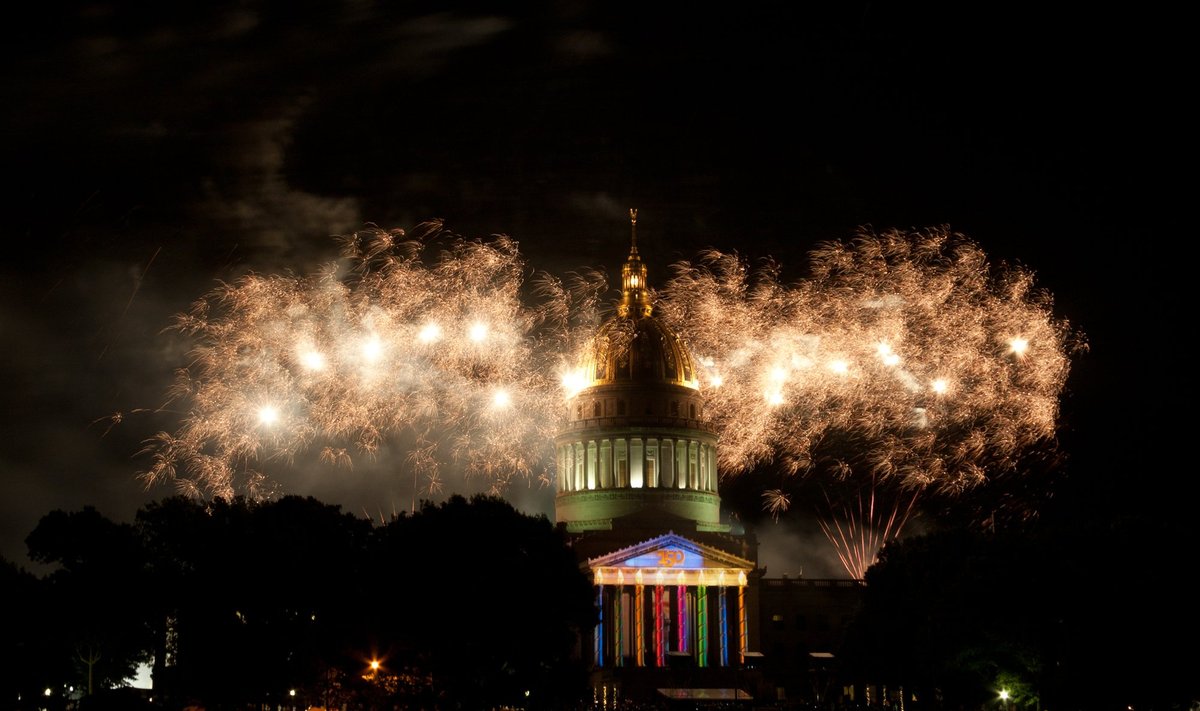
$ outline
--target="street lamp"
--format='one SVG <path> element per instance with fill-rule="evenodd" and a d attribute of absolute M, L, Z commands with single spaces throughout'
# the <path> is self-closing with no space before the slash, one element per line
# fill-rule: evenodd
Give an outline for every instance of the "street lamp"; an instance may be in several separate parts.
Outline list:
<path fill-rule="evenodd" d="M 381 667 L 381 662 L 377 659 L 373 658 L 368 661 L 368 672 L 363 675 L 363 679 L 374 682 Z"/>
<path fill-rule="evenodd" d="M 1009 691 L 1006 689 L 1002 689 L 999 693 L 999 697 L 1002 702 L 1002 708 L 1007 710 L 1008 706 L 1008 701 L 1010 697 Z"/>

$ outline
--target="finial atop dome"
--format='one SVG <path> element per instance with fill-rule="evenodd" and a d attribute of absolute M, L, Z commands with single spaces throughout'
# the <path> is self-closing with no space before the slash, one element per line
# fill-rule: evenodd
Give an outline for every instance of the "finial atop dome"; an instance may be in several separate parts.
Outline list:
<path fill-rule="evenodd" d="M 637 255 L 636 235 L 637 208 L 630 208 L 629 212 L 631 221 L 631 255 Z"/>
<path fill-rule="evenodd" d="M 647 270 L 638 253 L 636 239 L 637 208 L 630 208 L 631 228 L 631 250 L 625 263 L 622 268 L 622 298 L 618 308 L 618 314 L 623 317 L 634 315 L 641 317 L 650 316 L 652 311 L 646 280 L 647 276 Z"/>

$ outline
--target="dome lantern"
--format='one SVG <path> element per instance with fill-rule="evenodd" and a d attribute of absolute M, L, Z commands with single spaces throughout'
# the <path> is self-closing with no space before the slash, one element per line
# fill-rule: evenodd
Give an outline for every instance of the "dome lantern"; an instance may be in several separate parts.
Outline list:
<path fill-rule="evenodd" d="M 649 317 L 653 311 L 649 296 L 647 282 L 647 269 L 638 252 L 636 228 L 637 220 L 637 208 L 631 208 L 629 212 L 631 221 L 631 249 L 629 255 L 622 268 L 622 298 L 618 308 L 618 314 L 623 317 L 628 317 L 632 314 L 642 317 Z"/>

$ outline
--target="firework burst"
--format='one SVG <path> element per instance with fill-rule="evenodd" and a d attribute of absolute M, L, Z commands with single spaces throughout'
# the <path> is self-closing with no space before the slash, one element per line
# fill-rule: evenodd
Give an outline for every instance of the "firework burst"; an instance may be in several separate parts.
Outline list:
<path fill-rule="evenodd" d="M 710 251 L 695 262 L 679 264 L 663 291 L 659 311 L 692 346 L 703 368 L 707 411 L 720 432 L 720 468 L 728 476 L 771 462 L 791 473 L 808 473 L 817 461 L 832 457 L 848 463 L 842 470 L 943 494 L 967 491 L 996 473 L 1011 470 L 1025 449 L 1053 444 L 1070 353 L 1083 343 L 1067 324 L 1052 317 L 1050 295 L 1034 288 L 1032 273 L 1015 267 L 990 267 L 981 248 L 962 236 L 938 228 L 917 233 L 860 234 L 852 243 L 828 243 L 812 253 L 812 277 L 794 284 L 783 284 L 773 262 L 753 271 L 739 255 Z"/>
<path fill-rule="evenodd" d="M 548 483 L 554 478 L 552 438 L 565 415 L 564 400 L 579 386 L 570 375 L 607 312 L 607 281 L 600 272 L 581 272 L 564 281 L 530 271 L 512 239 L 465 240 L 430 222 L 414 232 L 368 229 L 346 237 L 342 261 L 310 276 L 250 274 L 203 297 L 173 327 L 193 342 L 192 361 L 179 371 L 170 399 L 186 413 L 177 431 L 160 433 L 146 444 L 152 463 L 142 474 L 147 484 L 173 482 L 182 492 L 199 496 L 268 496 L 275 492 L 265 470 L 313 452 L 329 467 L 351 471 L 355 457 L 373 457 L 385 443 L 406 440 L 409 465 L 431 493 L 441 489 L 443 468 L 482 478 L 498 493 L 517 477 Z M 707 413 L 720 433 L 719 467 L 726 478 L 772 462 L 790 474 L 808 474 L 819 460 L 848 462 L 835 477 L 861 476 L 902 488 L 956 495 L 1014 467 L 1023 450 L 1052 443 L 1071 352 L 1083 339 L 1051 314 L 1049 295 L 1034 288 L 1032 274 L 1016 267 L 991 267 L 980 248 L 960 235 L 941 229 L 912 233 L 861 234 L 851 242 L 826 244 L 814 252 L 809 279 L 786 285 L 772 262 L 752 270 L 739 255 L 711 251 L 678 266 L 657 296 L 656 312 L 685 340 L 701 366 Z M 781 490 L 765 493 L 763 504 L 777 516 L 791 503 Z"/>
<path fill-rule="evenodd" d="M 402 435 L 412 444 L 408 460 L 433 491 L 441 489 L 440 468 L 448 463 L 500 490 L 511 477 L 541 475 L 561 406 L 555 354 L 571 344 L 567 323 L 554 324 L 553 316 L 571 311 L 552 299 L 570 299 L 571 291 L 550 281 L 526 283 L 526 267 L 511 239 L 465 240 L 443 232 L 439 223 L 430 223 L 410 237 L 401 231 L 364 230 L 345 239 L 343 262 L 310 277 L 250 275 L 215 289 L 178 318 L 174 328 L 193 340 L 192 364 L 180 370 L 171 397 L 188 405 L 179 431 L 159 434 L 147 445 L 153 462 L 143 475 L 148 484 L 171 480 L 185 493 L 207 496 L 271 495 L 266 469 L 271 462 L 287 463 L 316 446 L 324 463 L 349 470 L 355 456 L 374 456 L 383 444 Z M 524 290 L 542 294 L 534 308 L 524 303 Z"/>

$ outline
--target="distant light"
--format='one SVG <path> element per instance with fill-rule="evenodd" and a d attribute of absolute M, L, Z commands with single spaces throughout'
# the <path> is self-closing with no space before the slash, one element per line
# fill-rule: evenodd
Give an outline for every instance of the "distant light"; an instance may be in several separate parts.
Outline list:
<path fill-rule="evenodd" d="M 782 383 L 787 380 L 788 374 L 784 368 L 777 366 L 771 370 L 771 378 L 773 381 Z"/>
<path fill-rule="evenodd" d="M 710 383 L 712 387 L 720 387 L 723 383 L 723 377 L 718 374 L 714 374 L 710 379 Z"/>
<path fill-rule="evenodd" d="M 301 356 L 301 363 L 307 370 L 314 371 L 323 369 L 325 365 L 325 358 L 321 353 L 314 350 L 305 351 Z"/>
<path fill-rule="evenodd" d="M 373 336 L 363 341 L 362 350 L 362 354 L 365 360 L 369 362 L 376 362 L 381 358 L 383 351 L 383 346 L 378 336 Z"/>
<path fill-rule="evenodd" d="M 530 696 L 530 692 L 529 690 L 525 690 L 524 694 L 527 698 L 528 697 Z"/>
<path fill-rule="evenodd" d="M 846 375 L 849 371 L 849 365 L 845 360 L 837 360 L 830 361 L 827 367 L 833 372 L 840 375 Z"/>
<path fill-rule="evenodd" d="M 1011 352 L 1018 356 L 1023 356 L 1026 352 L 1028 350 L 1029 344 L 1027 339 L 1018 337 L 1011 340 L 1010 345 Z"/>
<path fill-rule="evenodd" d="M 480 322 L 476 322 L 470 326 L 468 333 L 470 340 L 477 343 L 485 340 L 488 336 L 489 330 L 487 324 Z"/>
<path fill-rule="evenodd" d="M 153 688 L 152 671 L 152 664 L 143 662 L 139 664 L 136 670 L 134 678 L 130 684 L 133 688 L 144 689 L 148 690 Z"/>
<path fill-rule="evenodd" d="M 1009 697 L 1009 693 L 1007 689 L 1002 689 L 999 695 L 1000 699 L 1006 701 Z"/>
<path fill-rule="evenodd" d="M 885 343 L 879 343 L 877 347 L 877 351 L 883 363 L 888 366 L 894 366 L 900 363 L 900 356 L 894 352 L 889 344 Z"/>
<path fill-rule="evenodd" d="M 258 416 L 260 424 L 267 425 L 271 425 L 278 421 L 279 417 L 279 412 L 274 406 L 263 406 L 258 412 Z"/>
<path fill-rule="evenodd" d="M 380 667 L 380 662 L 374 659 L 370 661 L 369 665 L 372 670 L 378 670 Z"/>
<path fill-rule="evenodd" d="M 933 391 L 938 394 L 943 394 L 948 390 L 949 384 L 945 379 L 938 378 L 931 382 L 930 386 Z"/>
<path fill-rule="evenodd" d="M 506 390 L 501 389 L 496 392 L 493 397 L 493 406 L 500 409 L 508 407 L 511 403 L 511 397 Z"/>
<path fill-rule="evenodd" d="M 289 696 L 291 697 L 295 697 L 296 695 L 296 690 L 294 689 L 290 689 L 289 692 Z"/>
<path fill-rule="evenodd" d="M 418 339 L 423 343 L 432 343 L 441 339 L 442 335 L 442 329 L 436 322 L 431 322 L 422 327 L 418 335 Z"/>
<path fill-rule="evenodd" d="M 779 390 L 775 390 L 765 393 L 765 398 L 768 404 L 772 406 L 778 406 L 784 403 L 783 393 Z"/>
<path fill-rule="evenodd" d="M 48 697 L 52 695 L 52 691 L 49 687 L 44 690 L 44 696 Z"/>

